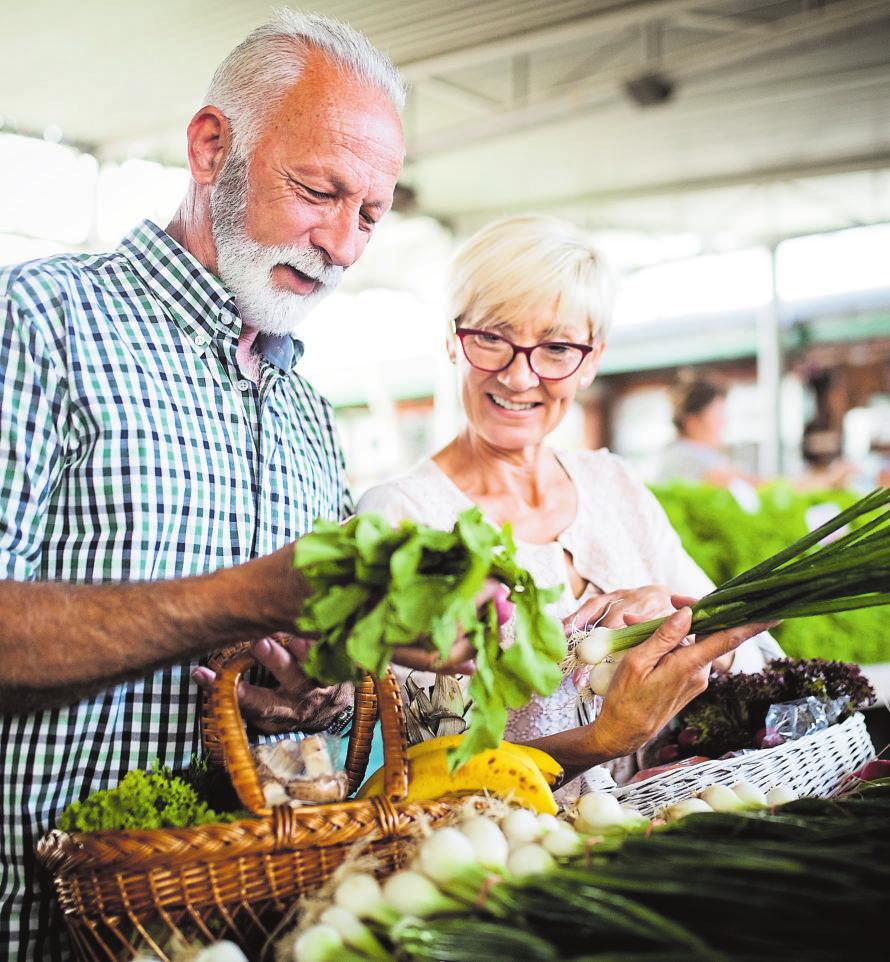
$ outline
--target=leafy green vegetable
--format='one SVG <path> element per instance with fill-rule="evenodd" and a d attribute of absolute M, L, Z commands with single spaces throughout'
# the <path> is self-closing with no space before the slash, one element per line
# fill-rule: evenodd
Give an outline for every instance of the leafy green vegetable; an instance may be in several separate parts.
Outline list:
<path fill-rule="evenodd" d="M 95 791 L 85 799 L 71 803 L 62 813 L 58 825 L 64 831 L 78 831 L 82 832 L 133 829 L 174 828 L 233 821 L 245 816 L 243 812 L 217 813 L 201 800 L 194 788 L 168 770 L 163 768 L 153 772 L 136 769 L 127 773 L 115 788 Z"/>
<path fill-rule="evenodd" d="M 828 700 L 846 697 L 849 701 L 839 720 L 874 701 L 874 693 L 858 666 L 816 659 L 806 660 L 779 659 L 762 671 L 754 674 L 731 674 L 714 677 L 706 691 L 693 700 L 681 713 L 681 724 L 697 733 L 695 740 L 687 745 L 681 745 L 681 753 L 719 757 L 728 752 L 746 748 L 757 748 L 757 733 L 764 725 L 769 705 L 791 702 L 810 696 Z"/>
<path fill-rule="evenodd" d="M 682 482 L 674 482 L 652 488 L 687 551 L 717 585 L 748 569 L 805 534 L 808 529 L 807 510 L 818 505 L 831 505 L 842 511 L 856 502 L 857 494 L 844 491 L 796 492 L 787 483 L 777 482 L 759 490 L 760 509 L 754 514 L 748 514 L 725 488 Z M 803 620 L 787 620 L 771 631 L 789 657 L 826 659 L 867 664 L 890 660 L 890 635 L 886 611 L 876 607 L 821 615 Z"/>
<path fill-rule="evenodd" d="M 450 533 L 407 522 L 394 529 L 378 514 L 358 515 L 343 525 L 319 520 L 311 534 L 298 541 L 294 561 L 312 591 L 296 623 L 297 632 L 317 639 L 304 665 L 308 675 L 329 684 L 356 679 L 362 668 L 378 678 L 389 664 L 394 646 L 422 641 L 446 658 L 461 628 L 476 650 L 476 668 L 468 693 L 474 705 L 468 734 L 449 760 L 454 768 L 479 751 L 496 746 L 502 737 L 508 710 L 524 706 L 534 692 L 548 696 L 562 680 L 559 665 L 566 652 L 566 639 L 559 623 L 546 612 L 546 605 L 559 597 L 561 588 L 540 589 L 515 560 L 515 545 L 508 525 L 499 531 L 485 521 L 477 507 L 463 512 Z M 496 614 L 491 604 L 477 614 L 475 598 L 489 577 L 507 584 L 516 608 L 514 643 L 504 651 L 501 647 Z"/>

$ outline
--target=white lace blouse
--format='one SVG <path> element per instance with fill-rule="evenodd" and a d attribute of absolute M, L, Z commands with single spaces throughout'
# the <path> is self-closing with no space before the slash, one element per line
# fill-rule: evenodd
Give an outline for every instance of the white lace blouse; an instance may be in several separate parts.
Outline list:
<path fill-rule="evenodd" d="M 578 504 L 575 518 L 555 541 L 542 544 L 517 541 L 517 561 L 529 571 L 540 586 L 564 585 L 562 597 L 552 605 L 552 613 L 561 619 L 572 615 L 587 598 L 604 592 L 660 584 L 677 593 L 698 596 L 707 593 L 714 585 L 685 551 L 656 499 L 621 459 L 604 449 L 596 451 L 557 451 L 556 455 L 575 486 Z M 405 518 L 443 530 L 451 530 L 459 514 L 473 503 L 432 460 L 425 460 L 410 472 L 371 489 L 358 500 L 357 511 L 377 511 L 394 524 Z M 547 698 L 535 695 L 526 707 L 510 713 L 505 738 L 521 742 L 573 728 L 578 724 L 578 694 L 570 677 L 566 676 L 558 690 Z M 767 634 L 744 643 L 735 654 L 732 671 L 757 672 L 765 663 L 762 645 L 768 658 L 780 656 L 782 651 Z M 564 802 L 588 787 L 604 787 L 613 783 L 608 770 L 601 766 L 585 774 L 584 783 L 561 793 Z M 565 555 L 567 551 L 578 574 L 589 583 L 579 599 L 572 595 Z"/>

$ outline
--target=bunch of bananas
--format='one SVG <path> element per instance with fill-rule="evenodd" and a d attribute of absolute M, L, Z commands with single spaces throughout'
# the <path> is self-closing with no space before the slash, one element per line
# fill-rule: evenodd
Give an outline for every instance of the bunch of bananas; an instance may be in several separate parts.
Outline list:
<path fill-rule="evenodd" d="M 549 754 L 532 747 L 503 742 L 496 748 L 478 753 L 453 774 L 448 771 L 447 750 L 459 746 L 464 735 L 453 735 L 426 740 L 407 749 L 409 769 L 408 801 L 432 799 L 447 795 L 487 792 L 541 812 L 555 814 L 558 809 L 551 790 L 562 778 L 563 770 Z M 357 798 L 367 798 L 384 794 L 384 773 L 381 767 L 369 777 L 357 793 Z"/>

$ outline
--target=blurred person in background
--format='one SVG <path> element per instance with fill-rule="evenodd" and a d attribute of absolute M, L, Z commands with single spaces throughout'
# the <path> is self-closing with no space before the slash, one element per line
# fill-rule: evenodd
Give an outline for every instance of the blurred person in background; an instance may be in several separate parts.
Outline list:
<path fill-rule="evenodd" d="M 452 326 L 446 347 L 458 371 L 466 428 L 447 445 L 407 474 L 371 489 L 359 500 L 358 511 L 378 511 L 394 524 L 404 519 L 451 530 L 459 513 L 476 504 L 495 525 L 510 522 L 517 545 L 517 558 L 541 586 L 563 585 L 562 595 L 551 610 L 570 626 L 599 622 L 609 627 L 673 611 L 672 595 L 699 596 L 714 586 L 684 550 L 655 498 L 620 458 L 607 451 L 553 450 L 543 440 L 563 419 L 579 391 L 593 382 L 605 344 L 611 312 L 611 283 L 598 253 L 575 227 L 554 219 L 529 216 L 499 220 L 472 236 L 454 256 L 450 291 Z M 695 661 L 716 636 L 684 649 L 674 627 L 674 639 L 655 636 L 623 658 L 599 714 L 592 723 L 578 725 L 579 691 L 569 674 L 555 693 L 509 714 L 505 738 L 538 746 L 556 757 L 571 777 L 581 774 L 592 788 L 615 784 L 603 764 L 634 754 L 706 685 L 711 660 L 722 670 L 757 671 L 765 664 L 764 652 L 775 657 L 781 652 L 768 635 L 742 642 L 754 629 L 728 640 L 723 657 Z M 624 780 L 635 770 L 631 760 L 611 768 Z M 581 791 L 578 782 L 562 791 L 564 801 Z"/>
<path fill-rule="evenodd" d="M 726 422 L 726 389 L 709 379 L 696 377 L 680 379 L 671 389 L 672 419 L 678 437 L 662 452 L 658 472 L 658 482 L 680 479 L 727 487 L 739 480 L 750 485 L 756 484 L 758 480 L 735 466 L 722 445 Z"/>
<path fill-rule="evenodd" d="M 843 437 L 842 432 L 815 418 L 806 424 L 803 430 L 801 445 L 801 454 L 805 467 L 803 475 L 795 481 L 795 487 L 802 491 L 817 490 L 847 489 L 857 472 L 856 466 L 843 457 Z"/>

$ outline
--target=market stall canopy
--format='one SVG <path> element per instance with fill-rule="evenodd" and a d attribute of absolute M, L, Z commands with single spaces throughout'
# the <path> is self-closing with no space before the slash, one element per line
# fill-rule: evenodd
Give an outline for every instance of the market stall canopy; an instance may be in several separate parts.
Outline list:
<path fill-rule="evenodd" d="M 332 1 L 310 5 L 354 24 L 390 53 L 412 86 L 405 118 L 409 155 L 398 202 L 402 208 L 432 214 L 464 231 L 504 210 L 551 209 L 593 227 L 716 234 L 730 209 L 744 241 L 890 219 L 890 122 L 890 5 L 884 0 L 827 0 L 821 3 L 729 0 L 551 0 L 493 0 L 444 4 L 436 0 Z M 5 129 L 65 139 L 112 161 L 135 156 L 183 164 L 185 125 L 201 101 L 213 68 L 230 48 L 270 13 L 267 3 L 256 0 L 206 0 L 72 4 L 58 0 L 31 0 L 4 5 L 4 53 L 0 61 L 0 113 Z M 844 176 L 842 191 L 801 187 L 804 178 Z"/>

